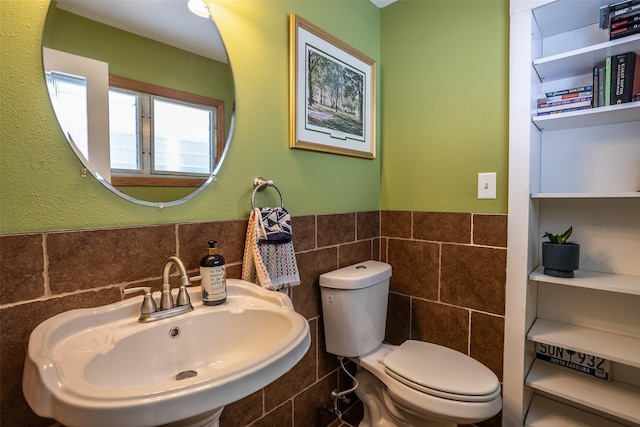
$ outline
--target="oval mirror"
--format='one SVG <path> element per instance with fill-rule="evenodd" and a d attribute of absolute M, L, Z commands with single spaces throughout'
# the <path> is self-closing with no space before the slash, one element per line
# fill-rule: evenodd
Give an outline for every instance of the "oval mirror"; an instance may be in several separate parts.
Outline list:
<path fill-rule="evenodd" d="M 63 133 L 87 170 L 108 188 L 123 197 L 137 203 L 161 207 L 182 203 L 198 193 L 215 178 L 225 156 L 231 138 L 235 111 L 235 92 L 231 67 L 220 34 L 201 0 L 156 0 L 142 1 L 120 0 L 58 0 L 51 3 L 43 34 L 43 65 L 51 102 Z M 194 3 L 200 9 L 192 11 Z"/>

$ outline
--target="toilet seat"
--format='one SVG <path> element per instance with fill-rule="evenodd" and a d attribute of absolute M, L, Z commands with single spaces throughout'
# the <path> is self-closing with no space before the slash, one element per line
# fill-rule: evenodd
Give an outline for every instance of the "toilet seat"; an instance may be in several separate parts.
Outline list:
<path fill-rule="evenodd" d="M 474 359 L 460 352 L 442 346 L 420 341 L 408 340 L 386 355 L 381 361 L 388 375 L 412 389 L 441 398 L 465 402 L 488 402 L 499 396 L 501 391 L 498 379 L 492 371 Z"/>
<path fill-rule="evenodd" d="M 411 424 L 416 425 L 428 425 L 424 420 L 437 420 L 442 426 L 449 422 L 452 426 L 473 424 L 487 419 L 497 414 L 502 409 L 502 401 L 499 383 L 493 372 L 486 368 L 491 374 L 497 385 L 495 396 L 491 401 L 488 393 L 485 401 L 469 401 L 468 390 L 458 393 L 458 400 L 451 398 L 453 393 L 443 394 L 449 397 L 444 398 L 419 390 L 413 381 L 408 384 L 398 380 L 388 373 L 384 360 L 399 348 L 383 343 L 371 352 L 356 358 L 351 359 L 358 364 L 358 380 L 371 375 L 375 377 L 380 384 L 376 387 L 360 387 L 355 391 L 359 398 L 364 402 L 363 396 L 368 395 L 372 397 L 376 393 L 372 390 L 380 390 L 383 396 L 372 399 L 377 403 L 369 403 L 369 405 L 386 407 L 390 406 L 401 412 L 405 418 L 417 414 L 423 421 L 414 420 Z M 423 353 L 422 346 L 420 352 L 408 351 L 417 356 L 418 362 L 410 361 L 402 366 L 410 369 L 426 362 L 429 353 Z M 455 364 L 447 362 L 441 370 L 442 375 L 446 375 L 445 369 L 456 371 Z M 413 347 L 410 343 L 402 348 Z M 394 356 L 389 363 L 393 365 Z"/>

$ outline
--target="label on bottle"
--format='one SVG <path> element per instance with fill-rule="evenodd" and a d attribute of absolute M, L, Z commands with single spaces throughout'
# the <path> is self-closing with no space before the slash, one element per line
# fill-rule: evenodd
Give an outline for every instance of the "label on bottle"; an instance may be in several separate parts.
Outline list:
<path fill-rule="evenodd" d="M 202 296 L 202 302 L 214 302 L 226 299 L 226 272 L 225 265 L 210 267 L 200 267 L 200 273 L 202 276 L 201 286 Z"/>

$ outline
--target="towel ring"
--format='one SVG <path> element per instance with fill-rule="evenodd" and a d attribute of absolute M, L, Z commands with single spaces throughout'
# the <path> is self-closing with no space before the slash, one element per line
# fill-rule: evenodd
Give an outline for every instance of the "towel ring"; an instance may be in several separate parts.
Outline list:
<path fill-rule="evenodd" d="M 282 194 L 278 188 L 273 182 L 272 180 L 268 180 L 268 181 L 261 177 L 256 177 L 258 178 L 254 178 L 253 183 L 254 189 L 251 200 L 252 210 L 255 209 L 255 196 L 257 192 L 261 192 L 268 187 L 273 187 L 278 193 L 280 198 L 281 206 L 279 207 L 284 207 L 284 199 Z"/>

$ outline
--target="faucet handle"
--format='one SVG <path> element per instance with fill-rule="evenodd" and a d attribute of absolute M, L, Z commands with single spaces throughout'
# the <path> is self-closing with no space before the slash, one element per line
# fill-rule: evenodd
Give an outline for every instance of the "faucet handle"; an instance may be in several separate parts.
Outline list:
<path fill-rule="evenodd" d="M 131 288 L 127 288 L 122 291 L 124 295 L 138 292 L 142 292 L 149 293 L 151 292 L 151 288 L 149 287 L 135 287 Z"/>
<path fill-rule="evenodd" d="M 133 288 L 128 288 L 123 290 L 123 294 L 129 294 L 137 292 L 145 292 L 144 298 L 141 307 L 141 314 L 148 314 L 153 313 L 157 311 L 157 307 L 150 287 L 135 287 Z"/>
<path fill-rule="evenodd" d="M 176 302 L 176 306 L 180 306 L 191 305 L 190 297 L 187 290 L 185 286 L 180 286 L 178 293 Z"/>
<path fill-rule="evenodd" d="M 177 295 L 176 305 L 179 306 L 191 305 L 190 297 L 186 288 L 185 284 L 182 284 L 179 289 L 178 296 Z M 198 281 L 202 280 L 202 275 L 188 277 L 190 286 L 193 281 Z"/>

